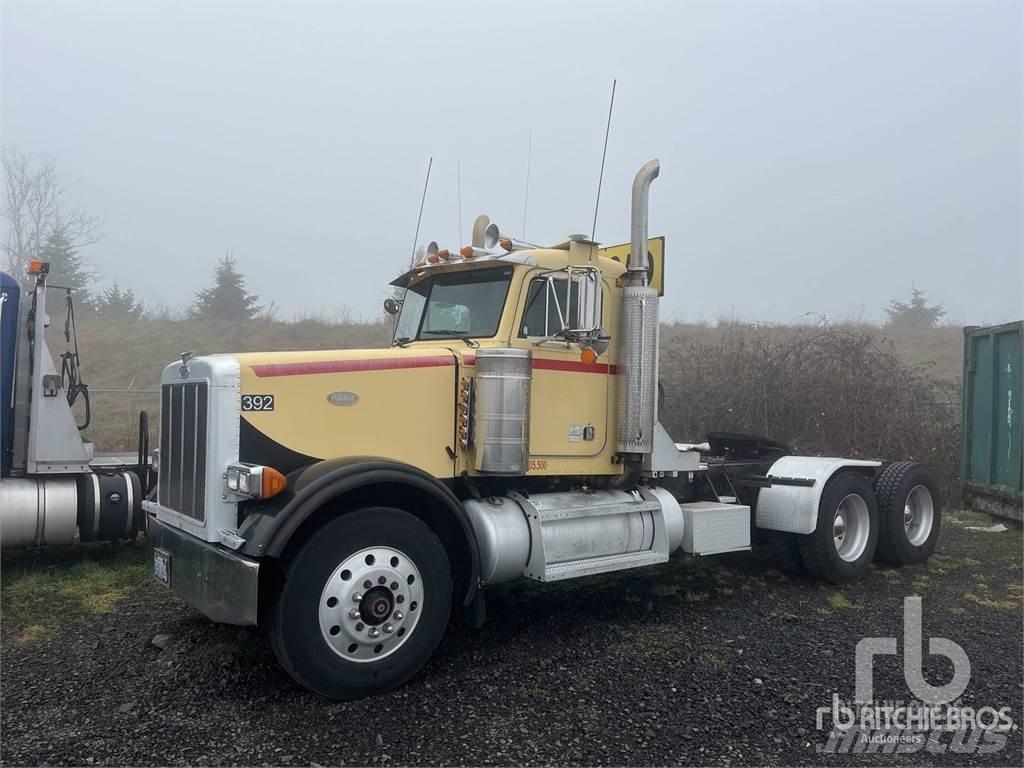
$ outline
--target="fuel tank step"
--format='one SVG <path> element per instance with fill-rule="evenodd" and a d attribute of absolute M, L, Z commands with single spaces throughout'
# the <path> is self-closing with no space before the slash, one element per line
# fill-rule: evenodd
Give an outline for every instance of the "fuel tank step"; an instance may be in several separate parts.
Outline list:
<path fill-rule="evenodd" d="M 666 553 L 650 550 L 646 551 L 586 558 L 547 565 L 539 577 L 531 573 L 526 574 L 530 578 L 535 578 L 540 581 L 548 582 L 651 565 L 667 562 L 669 558 Z"/>

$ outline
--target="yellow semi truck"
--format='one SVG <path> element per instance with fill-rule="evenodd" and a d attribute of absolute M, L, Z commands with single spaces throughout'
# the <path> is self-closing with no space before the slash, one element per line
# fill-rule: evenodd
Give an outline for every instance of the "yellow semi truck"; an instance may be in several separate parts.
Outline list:
<path fill-rule="evenodd" d="M 647 238 L 648 194 L 660 164 L 651 160 L 633 180 L 630 248 L 605 249 L 581 235 L 549 247 L 535 247 L 504 236 L 485 216 L 476 220 L 471 244 L 453 252 L 431 245 L 425 257 L 392 283 L 400 290 L 385 306 L 396 318 L 390 349 L 185 355 L 163 371 L 157 487 L 144 504 L 155 576 L 216 622 L 264 625 L 279 663 L 301 684 L 330 698 L 356 698 L 398 686 L 422 668 L 441 640 L 454 607 L 474 626 L 484 622 L 486 587 L 520 578 L 548 582 L 664 563 L 672 556 L 704 556 L 750 549 L 752 542 L 767 541 L 786 567 L 842 584 L 861 577 L 877 556 L 897 565 L 924 562 L 935 548 L 942 513 L 938 485 L 926 466 L 899 462 L 792 456 L 787 446 L 763 437 L 716 432 L 699 444 L 675 443 L 658 421 L 659 279 L 662 240 Z"/>

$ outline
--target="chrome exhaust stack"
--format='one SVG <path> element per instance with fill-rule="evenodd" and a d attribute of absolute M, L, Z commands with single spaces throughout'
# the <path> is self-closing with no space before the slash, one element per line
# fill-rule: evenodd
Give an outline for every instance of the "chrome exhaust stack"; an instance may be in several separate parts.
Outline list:
<path fill-rule="evenodd" d="M 658 344 L 659 325 L 658 291 L 648 285 L 647 245 L 648 237 L 648 202 L 650 185 L 660 172 L 660 163 L 656 159 L 648 162 L 637 173 L 632 186 L 631 246 L 626 275 L 627 286 L 623 287 L 619 334 L 619 370 L 617 400 L 617 451 L 631 461 L 653 453 L 657 400 Z"/>
<path fill-rule="evenodd" d="M 660 162 L 655 158 L 644 165 L 636 174 L 632 188 L 631 227 L 631 248 L 627 266 L 627 270 L 631 279 L 641 279 L 640 284 L 647 285 L 647 258 L 649 191 L 651 183 L 660 175 Z"/>

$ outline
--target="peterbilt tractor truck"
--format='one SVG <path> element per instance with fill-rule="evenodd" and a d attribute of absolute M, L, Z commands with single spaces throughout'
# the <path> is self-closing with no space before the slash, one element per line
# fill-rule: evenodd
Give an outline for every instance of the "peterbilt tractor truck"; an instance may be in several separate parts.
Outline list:
<path fill-rule="evenodd" d="M 91 416 L 88 388 L 81 379 L 72 290 L 49 283 L 49 264 L 34 260 L 29 266 L 29 289 L 25 291 L 15 277 L 0 271 L 0 543 L 5 549 L 38 546 L 58 546 L 81 542 L 128 540 L 136 538 L 144 521 L 141 504 L 150 482 L 147 415 L 141 413 L 139 447 L 136 454 L 96 454 L 93 443 L 84 440 L 80 432 L 88 427 Z M 65 350 L 59 356 L 59 372 L 45 337 L 50 321 L 47 309 L 48 292 L 63 297 Z M 84 414 L 80 424 L 76 419 L 76 410 Z"/>
<path fill-rule="evenodd" d="M 156 488 L 144 504 L 155 577 L 215 622 L 263 626 L 280 664 L 299 684 L 328 697 L 351 700 L 398 686 L 420 670 L 436 648 L 455 609 L 473 626 L 484 622 L 486 588 L 521 578 L 550 582 L 661 564 L 671 557 L 700 557 L 744 551 L 766 542 L 787 567 L 840 585 L 861 578 L 876 557 L 894 565 L 922 563 L 932 554 L 939 531 L 941 506 L 936 478 L 925 466 L 903 462 L 796 456 L 782 443 L 758 436 L 713 432 L 698 443 L 676 443 L 659 423 L 659 274 L 648 234 L 648 194 L 660 164 L 651 160 L 633 180 L 630 247 L 603 248 L 583 235 L 546 248 L 509 238 L 483 215 L 475 222 L 471 244 L 452 252 L 431 243 L 424 258 L 391 283 L 399 289 L 384 307 L 395 316 L 393 343 L 388 349 L 184 355 L 163 371 Z"/>

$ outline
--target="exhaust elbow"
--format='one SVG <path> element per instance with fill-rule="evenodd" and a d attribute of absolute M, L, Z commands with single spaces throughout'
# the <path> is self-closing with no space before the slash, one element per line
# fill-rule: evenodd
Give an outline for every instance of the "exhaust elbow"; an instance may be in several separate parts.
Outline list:
<path fill-rule="evenodd" d="M 660 163 L 656 158 L 645 164 L 636 174 L 632 188 L 631 231 L 631 249 L 627 267 L 629 273 L 641 272 L 646 273 L 647 267 L 648 211 L 649 188 L 654 179 L 658 177 L 660 170 Z"/>

